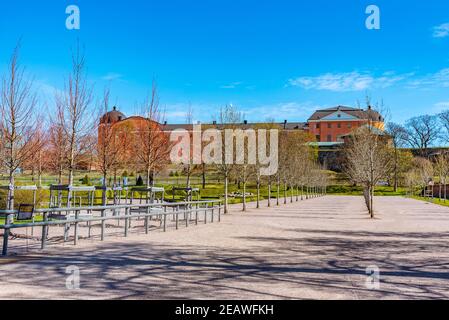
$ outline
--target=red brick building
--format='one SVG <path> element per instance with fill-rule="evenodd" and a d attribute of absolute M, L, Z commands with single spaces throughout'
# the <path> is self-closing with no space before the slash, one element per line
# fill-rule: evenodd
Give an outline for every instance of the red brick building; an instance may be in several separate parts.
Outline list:
<path fill-rule="evenodd" d="M 384 119 L 379 113 L 370 107 L 366 110 L 342 106 L 338 106 L 333 108 L 318 110 L 308 119 L 308 130 L 312 135 L 316 137 L 317 142 L 326 143 L 331 143 L 344 142 L 343 137 L 360 127 L 369 124 L 381 130 L 384 130 Z"/>

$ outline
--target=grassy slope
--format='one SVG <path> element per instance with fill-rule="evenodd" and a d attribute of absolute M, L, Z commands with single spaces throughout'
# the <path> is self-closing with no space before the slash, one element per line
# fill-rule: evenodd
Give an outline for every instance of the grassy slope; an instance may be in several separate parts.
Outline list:
<path fill-rule="evenodd" d="M 449 207 L 449 200 L 441 200 L 437 198 L 435 198 L 431 199 L 417 196 L 414 196 L 411 198 L 422 201 L 439 205 Z"/>

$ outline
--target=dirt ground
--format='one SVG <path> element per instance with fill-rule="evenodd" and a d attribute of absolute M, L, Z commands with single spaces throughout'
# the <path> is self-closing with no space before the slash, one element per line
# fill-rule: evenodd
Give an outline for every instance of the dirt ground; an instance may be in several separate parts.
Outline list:
<path fill-rule="evenodd" d="M 132 229 L 129 237 L 125 239 L 120 228 L 110 228 L 106 241 L 100 242 L 98 238 L 82 239 L 76 247 L 71 243 L 50 243 L 44 252 L 39 251 L 36 243 L 28 243 L 28 251 L 24 250 L 24 240 L 13 240 L 11 246 L 13 255 L 0 259 L 0 299 L 265 299 L 449 299 L 449 208 L 398 197 L 376 197 L 376 220 L 369 219 L 362 198 L 329 196 L 276 207 L 255 210 L 252 203 L 248 213 L 240 213 L 240 206 L 234 206 L 231 214 L 223 216 L 221 223 L 211 223 L 174 230 L 173 226 L 165 233 L 155 228 L 147 235 L 139 228 Z M 367 274 L 367 267 L 379 271 L 380 280 L 378 287 Z M 75 288 L 77 271 L 79 271 L 79 289 Z"/>

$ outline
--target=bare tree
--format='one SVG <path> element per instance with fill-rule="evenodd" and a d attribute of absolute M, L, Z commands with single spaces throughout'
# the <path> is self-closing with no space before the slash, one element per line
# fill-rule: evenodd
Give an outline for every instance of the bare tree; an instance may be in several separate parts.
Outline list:
<path fill-rule="evenodd" d="M 261 171 L 261 165 L 259 160 L 254 167 L 254 174 L 256 178 L 256 190 L 257 188 L 256 195 L 257 199 L 256 200 L 256 207 L 260 209 L 260 191 L 262 182 Z M 267 132 L 270 130 L 280 129 L 279 125 L 275 124 L 274 119 L 269 119 L 263 124 L 256 125 L 256 130 L 266 130 Z M 274 174 L 266 177 L 267 182 L 268 192 L 267 206 L 271 208 L 271 199 L 272 185 Z M 267 145 L 267 149 L 270 149 L 271 141 L 267 137 L 266 141 Z M 259 139 L 259 132 L 257 135 L 257 139 Z M 258 146 L 260 143 L 258 140 Z"/>
<path fill-rule="evenodd" d="M 256 150 L 257 140 L 257 134 L 255 130 L 249 129 L 251 130 L 236 129 L 234 132 L 236 143 L 237 148 L 236 153 L 236 164 L 235 169 L 238 179 L 241 184 L 243 189 L 242 196 L 242 211 L 245 212 L 247 211 L 247 186 L 249 181 L 255 176 L 257 176 L 256 170 L 257 168 Z"/>
<path fill-rule="evenodd" d="M 64 87 L 64 91 L 62 95 L 56 94 L 58 113 L 63 120 L 61 124 L 63 124 L 64 133 L 67 138 L 67 153 L 68 181 L 69 185 L 73 185 L 74 174 L 77 158 L 80 154 L 82 150 L 82 139 L 94 128 L 93 118 L 90 113 L 90 107 L 92 100 L 92 87 L 88 85 L 86 77 L 86 66 L 84 53 L 80 51 L 79 42 L 76 48 L 72 55 L 72 68 Z"/>
<path fill-rule="evenodd" d="M 35 154 L 39 144 L 35 138 L 37 125 L 36 117 L 34 112 L 37 102 L 36 96 L 32 88 L 33 82 L 25 76 L 24 70 L 19 64 L 19 53 L 20 49 L 19 44 L 14 50 L 8 65 L 8 71 L 6 77 L 2 78 L 2 83 L 0 95 L 0 124 L 2 144 L 1 142 L 0 159 L 3 167 L 6 168 L 9 179 L 10 188 L 8 195 L 7 208 L 11 210 L 14 209 L 14 201 L 15 173 L 21 166 Z"/>
<path fill-rule="evenodd" d="M 154 183 L 154 174 L 165 166 L 168 160 L 170 149 L 168 139 L 161 127 L 162 115 L 159 105 L 159 100 L 157 84 L 153 81 L 151 93 L 144 103 L 142 109 L 145 120 L 138 123 L 137 128 L 137 137 L 135 140 L 135 155 L 146 172 L 146 182 L 147 186 L 152 186 Z"/>
<path fill-rule="evenodd" d="M 444 132 L 441 137 L 445 142 L 449 142 L 449 110 L 445 110 L 447 111 L 444 111 L 438 115 L 440 122 L 444 129 L 445 129 Z"/>
<path fill-rule="evenodd" d="M 395 123 L 391 122 L 387 124 L 387 130 L 386 130 L 390 137 L 391 137 L 394 149 L 394 166 L 393 170 L 394 174 L 394 192 L 397 192 L 398 188 L 398 184 L 399 162 L 399 149 L 407 140 L 407 132 L 404 127 Z"/>
<path fill-rule="evenodd" d="M 50 116 L 50 120 L 48 148 L 46 153 L 47 155 L 45 162 L 46 162 L 48 169 L 58 174 L 58 184 L 63 184 L 63 175 L 64 171 L 67 167 L 68 141 L 65 128 L 64 111 L 63 106 L 57 102 L 56 107 L 56 116 Z"/>
<path fill-rule="evenodd" d="M 445 202 L 447 198 L 447 178 L 449 174 L 449 155 L 446 153 L 440 153 L 436 158 L 434 164 L 434 171 L 435 173 L 438 177 L 439 183 L 438 188 L 439 200 L 444 199 Z"/>
<path fill-rule="evenodd" d="M 431 182 L 433 182 L 434 170 L 434 169 L 433 165 L 431 161 L 425 158 L 421 157 L 418 157 L 414 159 L 414 170 L 416 171 L 417 183 L 420 188 L 424 191 L 424 196 L 427 196 L 428 187 Z"/>
<path fill-rule="evenodd" d="M 106 191 L 108 175 L 113 171 L 114 173 L 121 164 L 122 157 L 125 150 L 123 147 L 126 145 L 126 139 L 127 135 L 125 135 L 119 130 L 117 130 L 113 127 L 114 123 L 109 118 L 109 102 L 110 90 L 105 88 L 103 95 L 103 98 L 99 108 L 99 113 L 104 115 L 99 124 L 98 131 L 98 138 L 96 147 L 98 168 L 102 174 L 103 178 L 103 203 L 106 204 Z"/>
<path fill-rule="evenodd" d="M 190 103 L 189 106 L 186 112 L 186 124 L 191 125 L 192 127 L 192 131 L 190 132 L 189 132 L 191 140 L 189 141 L 193 141 L 192 136 L 193 136 L 193 109 Z M 191 177 L 193 169 L 194 169 L 192 163 L 191 165 L 191 161 L 189 161 L 189 163 L 184 166 L 184 170 L 186 174 L 187 179 L 186 183 L 186 187 L 189 188 L 190 188 L 191 182 Z"/>
<path fill-rule="evenodd" d="M 406 132 L 405 138 L 407 142 L 410 146 L 419 150 L 421 156 L 424 156 L 424 151 L 435 143 L 440 137 L 440 125 L 436 116 L 430 115 L 422 115 L 424 116 L 414 117 L 407 121 L 405 126 Z"/>
<path fill-rule="evenodd" d="M 217 165 L 217 169 L 224 179 L 224 195 L 225 199 L 224 204 L 224 213 L 228 213 L 228 193 L 229 179 L 233 168 L 233 165 L 226 162 L 226 158 L 234 155 L 228 155 L 227 152 L 230 148 L 226 148 L 227 141 L 222 136 L 222 152 L 223 158 L 221 164 Z M 231 129 L 235 129 L 237 124 L 242 123 L 242 114 L 235 108 L 231 105 L 226 105 L 223 109 L 222 107 L 219 114 L 220 128 L 222 130 Z"/>
<path fill-rule="evenodd" d="M 388 142 L 385 137 L 376 134 L 372 128 L 368 127 L 363 127 L 352 133 L 350 139 L 345 148 L 345 154 L 346 158 L 345 165 L 345 170 L 347 174 L 354 182 L 362 185 L 364 189 L 364 194 L 368 210 L 371 218 L 374 218 L 374 193 L 375 187 L 381 179 L 385 178 L 391 169 L 393 164 L 391 150 L 388 146 Z"/>
<path fill-rule="evenodd" d="M 34 136 L 34 140 L 32 144 L 35 148 L 34 152 L 31 156 L 23 165 L 31 169 L 32 181 L 36 183 L 39 188 L 42 186 L 42 175 L 45 168 L 44 163 L 44 153 L 46 146 L 48 138 L 47 132 L 43 129 L 43 122 L 41 118 L 38 118 L 36 129 Z M 35 177 L 37 173 L 37 184 Z"/>

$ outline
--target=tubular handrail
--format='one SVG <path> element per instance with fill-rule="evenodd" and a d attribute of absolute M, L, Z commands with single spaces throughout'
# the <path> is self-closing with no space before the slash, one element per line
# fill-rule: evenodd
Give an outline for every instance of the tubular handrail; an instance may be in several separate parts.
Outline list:
<path fill-rule="evenodd" d="M 163 231 L 166 232 L 166 223 L 167 217 L 172 215 L 176 216 L 176 229 L 178 229 L 178 216 L 184 213 L 186 228 L 189 224 L 188 214 L 195 213 L 196 215 L 195 223 L 198 224 L 198 213 L 204 211 L 204 223 L 207 223 L 207 212 L 211 214 L 211 222 L 214 222 L 214 210 L 218 208 L 218 221 L 221 222 L 222 200 L 209 200 L 205 201 L 170 203 L 133 204 L 121 205 L 55 208 L 36 209 L 35 213 L 43 213 L 43 221 L 29 223 L 15 224 L 10 218 L 17 213 L 17 210 L 0 210 L 0 214 L 6 215 L 6 220 L 4 225 L 0 225 L 0 230 L 4 229 L 2 256 L 8 255 L 8 241 L 10 233 L 12 229 L 42 227 L 41 249 L 45 249 L 49 226 L 65 225 L 64 239 L 66 239 L 70 226 L 75 225 L 74 243 L 77 244 L 79 236 L 78 233 L 78 227 L 80 223 L 88 222 L 89 228 L 89 238 L 90 236 L 90 222 L 101 222 L 101 239 L 103 242 L 105 235 L 105 221 L 110 220 L 125 220 L 125 236 L 127 238 L 132 219 L 136 219 L 145 218 L 145 230 L 147 234 L 149 230 L 148 219 L 155 216 L 161 218 L 161 227 L 163 224 Z M 75 218 L 67 216 L 67 219 L 49 220 L 49 214 L 59 212 L 75 213 Z M 82 211 L 92 212 L 95 211 L 101 211 L 101 216 L 97 216 L 91 215 L 90 217 L 80 216 Z M 133 213 L 132 210 L 135 209 L 146 209 L 146 212 L 141 212 Z M 160 208 L 164 209 L 156 212 L 151 210 L 153 208 Z M 115 214 L 108 216 L 106 215 L 107 210 Z M 167 208 L 173 207 L 173 211 L 168 212 Z M 120 209 L 125 209 L 124 215 L 120 211 Z M 115 215 L 118 209 L 119 214 Z M 218 207 L 213 205 L 218 203 Z"/>
<path fill-rule="evenodd" d="M 80 211 L 84 211 L 97 210 L 95 211 L 104 210 L 112 210 L 132 208 L 137 208 L 168 207 L 175 207 L 180 206 L 201 204 L 222 203 L 222 200 L 209 200 L 205 201 L 180 202 L 172 203 L 162 203 L 140 204 L 126 204 L 120 205 L 98 206 L 72 207 L 58 208 L 46 208 L 36 209 L 35 212 L 36 214 L 49 213 L 67 212 Z M 0 210 L 0 214 L 14 214 L 18 212 L 18 210 Z"/>
<path fill-rule="evenodd" d="M 209 210 L 219 208 L 217 207 L 209 207 L 205 208 L 194 208 L 187 210 L 182 210 L 174 212 L 162 212 L 154 213 L 156 212 L 134 214 L 103 217 L 79 218 L 75 219 L 63 220 L 51 220 L 40 222 L 28 223 L 20 224 L 0 225 L 0 229 L 16 229 L 30 227 L 36 227 L 56 225 L 67 224 L 79 223 L 86 222 L 94 222 L 112 220 L 127 219 L 158 216 L 169 216 L 174 214 L 178 214 L 191 213 L 198 211 L 204 211 L 205 209 Z M 103 210 L 113 210 L 115 209 L 109 208 Z M 74 211 L 79 211 L 81 210 L 75 209 Z"/>

